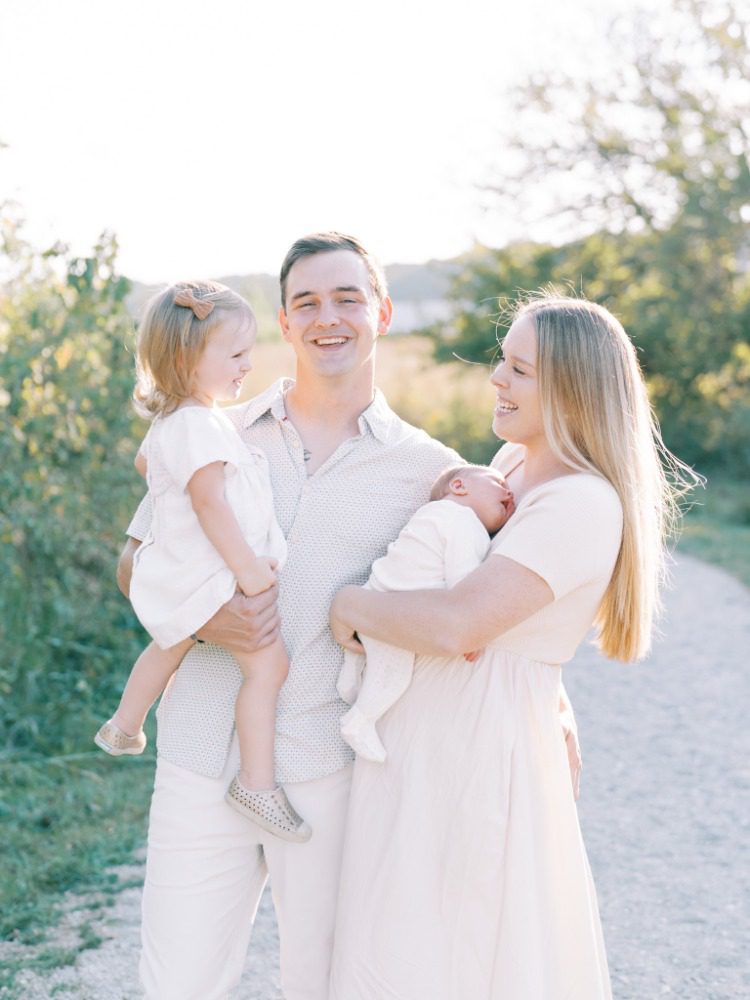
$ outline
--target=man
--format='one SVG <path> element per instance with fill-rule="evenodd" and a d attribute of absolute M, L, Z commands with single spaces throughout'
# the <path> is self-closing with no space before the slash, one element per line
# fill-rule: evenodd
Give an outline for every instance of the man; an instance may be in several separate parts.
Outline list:
<path fill-rule="evenodd" d="M 458 456 L 397 417 L 374 387 L 376 340 L 388 332 L 393 309 L 380 268 L 357 240 L 334 232 L 299 239 L 282 264 L 280 327 L 296 356 L 296 381 L 284 380 L 232 412 L 245 442 L 262 448 L 269 458 L 277 516 L 289 543 L 289 555 L 276 590 L 251 599 L 236 597 L 199 632 L 199 642 L 187 655 L 160 707 L 157 769 L 151 815 L 143 909 L 142 977 L 148 1000 L 225 1000 L 240 979 L 253 921 L 265 880 L 270 873 L 280 933 L 282 986 L 286 1000 L 326 1000 L 341 852 L 353 754 L 340 737 L 339 719 L 347 709 L 335 690 L 344 652 L 334 643 L 328 624 L 329 603 L 341 585 L 366 582 L 371 565 L 419 506 L 428 501 L 433 479 Z M 279 698 L 276 741 L 276 777 L 314 831 L 308 844 L 289 844 L 265 833 L 227 807 L 223 796 L 238 762 L 232 710 L 241 675 L 228 650 L 257 648 L 273 640 L 280 629 L 290 657 L 290 674 Z M 148 528 L 150 513 L 145 501 L 132 523 L 117 575 L 126 593 L 133 554 Z"/>

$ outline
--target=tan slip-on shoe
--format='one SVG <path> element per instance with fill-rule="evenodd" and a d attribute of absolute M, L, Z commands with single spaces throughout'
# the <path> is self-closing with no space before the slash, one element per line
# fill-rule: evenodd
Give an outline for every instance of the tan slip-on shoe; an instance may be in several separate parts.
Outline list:
<path fill-rule="evenodd" d="M 283 788 L 279 787 L 266 791 L 253 791 L 245 788 L 235 776 L 225 796 L 227 803 L 235 810 L 251 820 L 263 829 L 287 841 L 301 843 L 308 841 L 312 834 L 311 828 L 299 815 L 289 801 Z"/>
<path fill-rule="evenodd" d="M 143 753 L 147 742 L 146 736 L 142 730 L 134 736 L 130 736 L 123 732 L 113 721 L 109 720 L 101 726 L 94 738 L 95 744 L 107 753 L 113 756 L 130 755 L 139 755 Z"/>

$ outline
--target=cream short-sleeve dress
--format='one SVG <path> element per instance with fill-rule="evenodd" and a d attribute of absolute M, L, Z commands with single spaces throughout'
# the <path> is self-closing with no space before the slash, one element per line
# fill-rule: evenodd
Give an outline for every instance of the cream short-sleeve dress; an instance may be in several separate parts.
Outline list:
<path fill-rule="evenodd" d="M 417 656 L 411 686 L 379 723 L 388 758 L 383 764 L 356 759 L 342 874 L 332 974 L 332 1000 L 610 1000 L 611 990 L 594 888 L 578 822 L 559 715 L 561 664 L 570 658 L 591 625 L 614 568 L 621 541 L 622 511 L 612 485 L 594 475 L 571 473 L 528 492 L 511 519 L 493 541 L 488 558 L 498 553 L 523 564 L 545 579 L 554 593 L 554 602 L 492 642 L 477 662 Z M 493 464 L 506 474 L 521 462 L 522 448 L 506 444 Z"/>
<path fill-rule="evenodd" d="M 217 408 L 187 406 L 154 421 L 141 447 L 147 461 L 148 486 L 155 506 L 150 531 L 135 555 L 130 593 L 131 603 L 140 620 L 160 647 L 167 648 L 196 632 L 236 592 L 235 577 L 201 528 L 186 489 L 195 471 L 218 460 L 224 463 L 225 495 L 244 536 L 256 555 L 271 556 L 279 561 L 279 569 L 286 557 L 286 542 L 275 517 L 267 459 L 261 450 L 244 445 L 230 420 Z"/>

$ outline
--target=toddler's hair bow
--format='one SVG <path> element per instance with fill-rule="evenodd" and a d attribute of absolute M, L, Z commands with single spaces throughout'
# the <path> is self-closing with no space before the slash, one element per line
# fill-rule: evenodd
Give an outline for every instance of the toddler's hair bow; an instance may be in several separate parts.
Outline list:
<path fill-rule="evenodd" d="M 182 288 L 176 294 L 174 298 L 174 304 L 180 306 L 191 309 L 198 320 L 204 320 L 213 310 L 214 306 L 213 302 L 198 298 L 189 288 Z"/>

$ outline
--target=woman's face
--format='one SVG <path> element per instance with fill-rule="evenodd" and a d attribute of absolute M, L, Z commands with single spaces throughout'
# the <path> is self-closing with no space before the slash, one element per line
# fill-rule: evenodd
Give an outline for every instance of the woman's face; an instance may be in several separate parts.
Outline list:
<path fill-rule="evenodd" d="M 529 316 L 522 316 L 513 323 L 502 344 L 502 358 L 489 379 L 498 392 L 492 427 L 495 434 L 505 440 L 531 447 L 546 442 L 539 398 L 537 364 L 537 336 L 533 319 Z"/>

